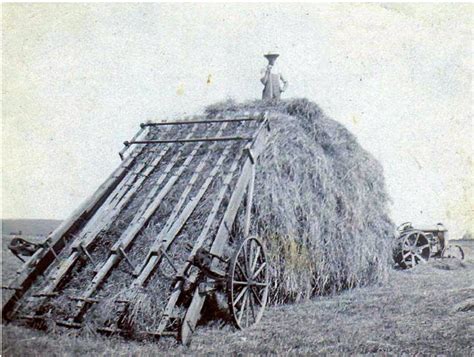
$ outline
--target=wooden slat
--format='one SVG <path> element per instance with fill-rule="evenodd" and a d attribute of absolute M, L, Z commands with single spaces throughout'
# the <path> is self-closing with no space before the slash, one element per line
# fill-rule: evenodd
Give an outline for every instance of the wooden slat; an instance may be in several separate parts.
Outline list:
<path fill-rule="evenodd" d="M 170 243 L 165 247 L 162 247 L 162 242 L 167 235 L 168 241 L 172 240 L 187 220 L 192 212 L 199 202 L 210 183 L 227 156 L 229 151 L 229 147 L 226 147 L 213 168 L 196 196 L 191 200 L 183 211 L 180 217 L 176 219 L 181 209 L 198 178 L 202 175 L 202 171 L 211 156 L 213 150 L 218 146 L 214 142 L 209 148 L 207 153 L 196 168 L 190 180 L 183 191 L 176 205 L 175 205 L 164 226 L 157 236 L 154 243 L 150 248 L 148 253 L 140 269 L 133 274 L 138 276 L 145 268 L 151 256 L 156 254 L 160 251 L 166 251 Z M 219 130 L 218 135 L 227 127 L 227 123 L 225 121 Z"/>
<path fill-rule="evenodd" d="M 109 273 L 112 268 L 121 260 L 122 256 L 119 252 L 119 248 L 126 250 L 137 235 L 159 206 L 164 198 L 171 190 L 173 186 L 189 165 L 196 154 L 202 145 L 202 143 L 198 143 L 174 175 L 172 175 L 162 189 L 156 194 L 161 184 L 166 178 L 176 162 L 182 154 L 182 150 L 178 151 L 173 164 L 172 162 L 158 180 L 155 187 L 150 191 L 145 200 L 136 214 L 134 219 L 120 238 L 114 245 L 111 250 L 111 254 L 101 269 L 97 272 L 90 285 L 83 295 L 84 298 L 90 298 Z M 76 307 L 77 311 L 74 318 L 78 318 L 86 310 L 86 304 L 78 303 Z"/>
<path fill-rule="evenodd" d="M 113 199 L 110 205 L 111 207 L 115 207 L 121 202 L 123 198 L 132 188 L 137 186 L 136 182 L 137 176 L 143 176 L 146 178 L 151 173 L 171 147 L 171 145 L 167 145 L 162 149 L 157 158 L 152 155 L 152 161 L 148 164 L 142 161 L 136 165 L 136 169 L 134 171 L 134 175 L 131 175 L 131 179 L 123 186 L 121 191 L 117 192 L 117 195 Z M 146 170 L 142 173 L 143 168 Z M 195 127 L 191 130 L 194 131 Z M 142 127 L 145 124 L 141 124 Z M 135 140 L 136 138 L 132 139 Z"/>
<path fill-rule="evenodd" d="M 105 231 L 109 229 L 119 215 L 122 209 L 131 199 L 143 183 L 148 176 L 159 164 L 170 148 L 171 147 L 167 145 L 157 157 L 155 157 L 151 164 L 146 167 L 144 174 L 139 177 L 134 183 L 133 187 L 129 190 L 127 192 L 115 206 L 106 217 L 104 217 L 103 224 L 99 226 L 96 230 L 85 239 L 83 243 L 86 248 L 92 243 L 95 238 L 101 231 Z"/>
<path fill-rule="evenodd" d="M 72 249 L 75 250 L 82 245 L 86 249 L 90 246 L 101 232 L 108 229 L 120 213 L 121 208 L 128 203 L 145 179 L 157 166 L 168 151 L 171 145 L 167 145 L 158 156 L 153 159 L 150 165 L 141 165 L 130 174 L 127 181 L 121 186 L 128 185 L 133 186 L 133 189 L 128 189 L 123 197 L 115 205 L 110 211 L 106 209 L 113 205 L 113 200 L 117 197 L 112 197 L 112 201 L 103 207 L 105 212 L 100 217 L 100 222 L 94 221 L 90 231 L 85 230 L 85 234 L 73 242 Z M 80 256 L 80 252 L 74 250 L 67 259 L 61 263 L 60 267 L 52 278 L 50 283 L 42 290 L 43 294 L 54 291 L 58 286 L 62 280 L 74 266 Z M 146 168 L 143 174 L 135 181 L 135 177 L 145 166 Z"/>
<path fill-rule="evenodd" d="M 159 262 L 161 258 L 161 252 L 167 250 L 170 246 L 195 209 L 209 187 L 218 172 L 219 169 L 223 164 L 231 148 L 226 148 L 218 160 L 218 161 L 194 198 L 190 201 L 181 214 L 172 224 L 169 230 L 160 235 L 152 246 L 148 255 L 149 259 L 147 257 L 145 267 L 132 286 L 142 286 L 148 278 L 155 267 Z"/>
<path fill-rule="evenodd" d="M 43 273 L 54 260 L 56 255 L 63 249 L 66 243 L 66 236 L 79 225 L 83 219 L 89 218 L 100 205 L 106 197 L 110 194 L 123 178 L 127 170 L 134 162 L 135 158 L 143 148 L 138 146 L 101 185 L 97 190 L 64 221 L 53 232 L 48 238 L 49 246 L 42 248 L 35 254 L 31 258 L 32 265 L 27 265 L 25 270 L 20 273 L 9 285 L 21 287 L 21 290 L 10 291 L 3 293 L 2 317 L 6 320 L 10 319 L 9 313 L 13 310 L 16 303 L 30 287 L 38 275 Z M 144 129 L 141 134 L 145 136 L 148 131 Z M 55 254 L 50 251 L 54 249 Z"/>
<path fill-rule="evenodd" d="M 210 229 L 217 215 L 219 208 L 220 207 L 240 161 L 241 153 L 236 159 L 235 159 L 228 172 L 224 178 L 223 183 L 211 210 L 208 216 L 205 224 L 200 234 L 196 240 L 187 262 L 183 266 L 177 276 L 186 276 L 188 269 L 192 266 L 191 262 L 195 254 L 203 245 L 208 235 Z M 158 327 L 157 331 L 164 331 L 168 324 L 169 316 L 172 316 L 177 302 L 181 294 L 184 283 L 184 279 L 177 281 L 174 287 L 171 295 L 165 308 L 163 316 Z"/>
<path fill-rule="evenodd" d="M 248 185 L 248 190 L 246 204 L 245 218 L 244 227 L 244 235 L 245 237 L 249 235 L 250 229 L 251 212 L 253 201 L 254 184 L 255 180 L 255 162 L 252 162 L 250 178 L 250 181 Z"/>
<path fill-rule="evenodd" d="M 108 200 L 102 205 L 100 214 L 93 215 L 97 218 L 89 220 L 82 230 L 81 234 L 73 243 L 71 247 L 73 251 L 66 259 L 61 262 L 58 269 L 51 278 L 49 282 L 37 296 L 41 294 L 47 296 L 47 294 L 54 291 L 74 266 L 78 260 L 81 254 L 79 247 L 82 246 L 82 249 L 87 249 L 97 237 L 101 231 L 108 228 L 112 222 L 120 212 L 119 211 L 128 201 L 132 196 L 136 189 L 134 190 L 129 190 L 125 196 L 112 210 L 107 210 L 111 205 L 115 195 L 109 195 L 110 200 Z M 122 180 L 122 184 L 116 189 L 120 191 L 124 185 L 134 181 L 134 175 L 140 172 L 139 170 L 135 170 Z M 162 155 L 155 159 L 157 164 L 161 159 Z"/>
<path fill-rule="evenodd" d="M 228 206 L 211 247 L 210 253 L 214 255 L 221 256 L 226 242 L 229 236 L 228 229 L 232 227 L 233 223 L 247 186 L 251 178 L 251 173 L 253 164 L 250 156 L 245 162 L 228 205 Z M 191 303 L 186 312 L 181 328 L 181 338 L 184 345 L 189 344 L 201 312 L 204 303 L 206 298 L 206 294 L 200 294 L 198 286 L 194 292 Z M 266 119 L 262 124 L 261 128 L 267 127 L 267 130 L 259 130 L 252 146 L 248 148 L 252 153 L 253 158 L 255 161 L 264 149 L 267 140 L 268 130 Z M 211 269 L 216 267 L 217 261 L 214 259 Z"/>

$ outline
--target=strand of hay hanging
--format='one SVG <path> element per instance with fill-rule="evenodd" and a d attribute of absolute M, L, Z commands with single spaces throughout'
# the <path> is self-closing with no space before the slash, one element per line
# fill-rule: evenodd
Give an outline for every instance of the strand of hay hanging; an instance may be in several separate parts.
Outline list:
<path fill-rule="evenodd" d="M 318 294 L 338 292 L 342 289 L 368 285 L 384 280 L 391 266 L 394 238 L 394 226 L 388 215 L 389 198 L 386 191 L 382 167 L 376 159 L 359 145 L 355 137 L 342 125 L 326 116 L 317 105 L 305 99 L 295 99 L 276 102 L 258 101 L 242 104 L 229 101 L 206 107 L 206 113 L 211 117 L 223 111 L 241 112 L 256 109 L 281 113 L 281 118 L 271 121 L 272 137 L 266 150 L 259 159 L 255 183 L 252 232 L 258 235 L 266 246 L 271 268 L 271 298 L 273 303 L 297 301 Z M 243 214 L 239 218 L 243 227 Z"/>

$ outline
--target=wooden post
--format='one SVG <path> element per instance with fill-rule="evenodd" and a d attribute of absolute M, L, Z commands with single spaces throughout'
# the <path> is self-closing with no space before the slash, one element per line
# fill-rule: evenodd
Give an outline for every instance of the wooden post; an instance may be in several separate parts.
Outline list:
<path fill-rule="evenodd" d="M 251 167 L 250 181 L 248 185 L 246 201 L 245 223 L 244 224 L 244 237 L 247 237 L 249 235 L 251 222 L 251 212 L 253 201 L 254 184 L 255 180 L 255 162 L 252 162 Z"/>

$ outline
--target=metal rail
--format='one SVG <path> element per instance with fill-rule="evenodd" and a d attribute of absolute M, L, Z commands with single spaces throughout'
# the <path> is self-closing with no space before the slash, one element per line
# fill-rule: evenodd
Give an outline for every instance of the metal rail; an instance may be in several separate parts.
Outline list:
<path fill-rule="evenodd" d="M 158 144 L 181 143 L 205 142 L 226 141 L 252 141 L 253 137 L 229 136 L 225 137 L 207 137 L 199 138 L 179 139 L 157 140 L 148 140 L 126 141 L 125 140 L 124 145 L 127 146 L 134 144 Z"/>
<path fill-rule="evenodd" d="M 240 122 L 253 121 L 262 120 L 262 118 L 258 116 L 252 117 L 245 116 L 241 117 L 237 117 L 228 119 L 214 119 L 196 120 L 180 121 L 166 122 L 168 121 L 160 122 L 143 123 L 139 125 L 143 128 L 150 126 L 160 126 L 179 125 L 202 124 L 218 123 L 227 122 Z"/>

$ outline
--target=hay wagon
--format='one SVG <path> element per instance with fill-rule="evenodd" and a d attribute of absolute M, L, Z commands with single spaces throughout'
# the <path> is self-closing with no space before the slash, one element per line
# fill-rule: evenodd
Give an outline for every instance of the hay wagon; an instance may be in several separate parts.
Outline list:
<path fill-rule="evenodd" d="M 257 237 L 251 235 L 252 201 L 257 160 L 265 147 L 270 130 L 268 113 L 253 112 L 238 116 L 231 113 L 213 117 L 194 117 L 182 121 L 145 123 L 120 152 L 121 164 L 93 195 L 66 220 L 39 246 L 33 247 L 26 242 L 15 241 L 14 254 L 29 256 L 13 280 L 4 286 L 3 319 L 43 329 L 55 326 L 134 336 L 174 336 L 187 345 L 190 341 L 208 297 L 218 293 L 225 296 L 230 318 L 239 329 L 258 323 L 266 306 L 269 284 L 269 272 L 264 247 Z M 142 325 L 133 322 L 135 300 L 120 292 L 148 290 L 157 303 L 150 315 L 158 316 L 153 322 Z"/>
<path fill-rule="evenodd" d="M 459 245 L 449 245 L 447 235 L 448 231 L 441 222 L 432 227 L 414 228 L 411 222 L 402 223 L 397 229 L 398 235 L 398 246 L 395 259 L 398 264 L 403 268 L 411 268 L 420 263 L 425 263 L 431 258 L 453 258 L 464 259 L 464 253 L 462 249 Z"/>

